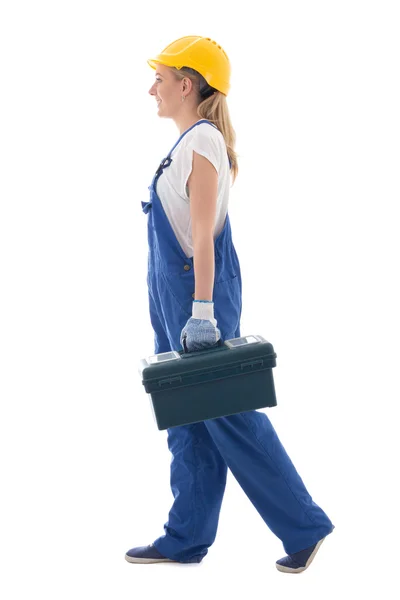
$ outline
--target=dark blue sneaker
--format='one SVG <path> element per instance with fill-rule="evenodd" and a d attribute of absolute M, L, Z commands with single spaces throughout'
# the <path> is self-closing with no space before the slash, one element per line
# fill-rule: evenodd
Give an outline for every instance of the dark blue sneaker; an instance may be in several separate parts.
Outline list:
<path fill-rule="evenodd" d="M 146 563 L 169 562 L 179 562 L 168 558 L 159 553 L 157 549 L 151 543 L 150 545 L 141 547 L 136 547 L 131 549 L 126 553 L 125 558 L 128 562 L 135 563 Z"/>
<path fill-rule="evenodd" d="M 315 544 L 306 549 L 300 551 L 296 553 L 288 555 L 276 561 L 276 566 L 279 571 L 289 573 L 300 573 L 307 569 L 313 560 L 319 548 L 326 537 L 324 537 Z"/>

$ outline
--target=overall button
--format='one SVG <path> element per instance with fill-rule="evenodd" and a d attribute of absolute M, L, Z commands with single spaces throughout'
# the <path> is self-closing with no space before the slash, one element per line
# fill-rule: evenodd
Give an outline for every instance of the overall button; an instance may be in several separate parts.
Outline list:
<path fill-rule="evenodd" d="M 185 271 L 191 270 L 189 269 L 191 268 L 190 265 L 185 265 L 184 268 Z"/>
<path fill-rule="evenodd" d="M 193 300 L 195 297 L 195 293 L 193 293 L 192 296 Z"/>

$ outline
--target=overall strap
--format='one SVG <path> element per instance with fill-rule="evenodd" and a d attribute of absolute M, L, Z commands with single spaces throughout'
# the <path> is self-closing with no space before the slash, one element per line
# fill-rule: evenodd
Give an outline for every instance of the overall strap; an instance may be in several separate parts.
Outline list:
<path fill-rule="evenodd" d="M 196 126 L 204 122 L 209 124 L 210 125 L 211 125 L 217 129 L 218 129 L 214 124 L 209 121 L 205 119 L 202 119 L 194 124 L 181 135 L 168 154 L 168 156 L 170 156 L 175 148 L 186 134 L 190 131 Z"/>
<path fill-rule="evenodd" d="M 173 151 L 185 135 L 192 129 L 196 126 L 202 123 L 207 123 L 217 129 L 216 125 L 212 123 L 206 119 L 202 119 L 194 124 L 181 135 L 168 154 L 161 162 L 156 172 L 156 176 L 160 175 L 164 167 L 168 167 L 172 162 L 171 155 Z M 231 161 L 228 154 L 229 165 L 231 169 Z"/>

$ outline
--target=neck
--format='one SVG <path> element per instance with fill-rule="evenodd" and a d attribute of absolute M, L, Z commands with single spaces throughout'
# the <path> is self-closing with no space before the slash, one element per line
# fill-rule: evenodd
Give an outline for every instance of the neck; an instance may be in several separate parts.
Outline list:
<path fill-rule="evenodd" d="M 177 126 L 181 135 L 186 131 L 193 125 L 201 119 L 196 113 L 195 115 L 191 115 L 181 116 L 177 119 L 174 119 Z"/>

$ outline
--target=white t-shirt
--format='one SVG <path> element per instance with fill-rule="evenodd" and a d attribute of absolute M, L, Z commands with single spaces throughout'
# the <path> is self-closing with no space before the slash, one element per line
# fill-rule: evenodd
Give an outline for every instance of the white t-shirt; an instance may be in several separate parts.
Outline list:
<path fill-rule="evenodd" d="M 156 186 L 156 190 L 168 219 L 178 241 L 187 257 L 191 258 L 194 254 L 192 240 L 190 205 L 190 199 L 188 195 L 187 181 L 192 170 L 193 150 L 205 157 L 213 164 L 218 174 L 218 189 L 216 213 L 214 236 L 214 241 L 223 228 L 228 208 L 230 181 L 230 174 L 229 159 L 224 138 L 221 132 L 215 127 L 206 122 L 192 128 L 180 141 L 171 154 L 172 162 L 163 172 L 158 179 Z"/>

